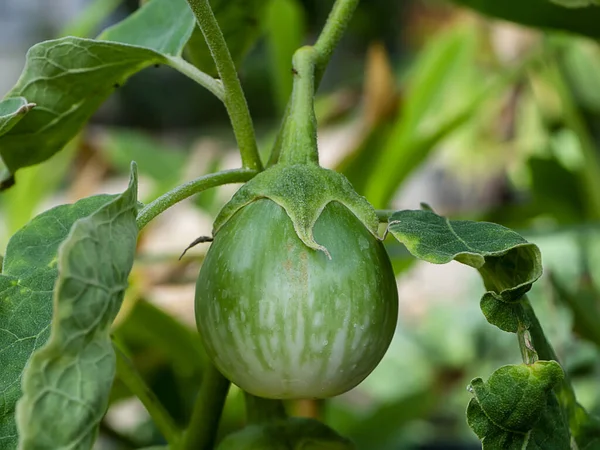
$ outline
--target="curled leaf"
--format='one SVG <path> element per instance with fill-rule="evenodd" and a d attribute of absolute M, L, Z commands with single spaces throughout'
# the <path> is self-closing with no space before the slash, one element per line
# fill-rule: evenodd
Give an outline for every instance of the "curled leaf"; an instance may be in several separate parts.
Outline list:
<path fill-rule="evenodd" d="M 53 290 L 54 309 L 50 337 L 46 344 L 34 352 L 23 374 L 23 396 L 17 404 L 17 421 L 21 449 L 91 449 L 95 441 L 98 425 L 106 410 L 115 373 L 115 356 L 110 337 L 110 327 L 118 312 L 126 289 L 128 276 L 132 267 L 137 237 L 137 174 L 134 168 L 128 189 L 86 218 L 76 221 L 58 252 L 58 278 Z"/>
<path fill-rule="evenodd" d="M 524 312 L 519 300 L 531 289 L 532 284 L 542 275 L 541 253 L 536 245 L 530 243 L 517 233 L 501 225 L 485 222 L 463 221 L 452 221 L 428 209 L 399 211 L 390 216 L 388 229 L 415 257 L 436 264 L 444 264 L 454 260 L 477 269 L 482 277 L 487 290 L 481 301 L 481 307 L 487 321 L 505 331 L 516 332 L 521 327 L 527 326 Z"/>
<path fill-rule="evenodd" d="M 373 208 L 364 197 L 357 194 L 347 179 L 342 175 L 331 170 L 324 169 L 315 164 L 298 164 L 296 165 L 276 165 L 260 173 L 238 190 L 229 203 L 224 206 L 214 223 L 213 234 L 217 233 L 222 226 L 239 210 L 246 205 L 260 198 L 269 198 L 283 208 L 291 219 L 298 236 L 308 247 L 325 252 L 329 256 L 327 249 L 315 241 L 313 234 L 313 229 L 316 222 L 326 205 L 332 202 L 339 202 L 351 211 L 375 237 L 379 238 L 378 231 L 379 221 Z"/>

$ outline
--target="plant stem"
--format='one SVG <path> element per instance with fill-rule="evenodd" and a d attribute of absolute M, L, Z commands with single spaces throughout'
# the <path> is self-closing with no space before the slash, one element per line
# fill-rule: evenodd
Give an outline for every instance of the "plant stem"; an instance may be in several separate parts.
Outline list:
<path fill-rule="evenodd" d="M 246 168 L 259 171 L 263 169 L 258 151 L 253 124 L 245 97 L 239 79 L 236 68 L 219 25 L 209 4 L 209 0 L 187 0 L 195 16 L 213 58 L 224 89 L 224 102 L 230 118 L 242 158 L 242 165 Z"/>
<path fill-rule="evenodd" d="M 336 1 L 329 15 L 325 25 L 314 46 L 317 53 L 315 63 L 314 86 L 314 93 L 318 90 L 322 77 L 334 51 L 347 27 L 360 0 L 336 0 Z M 291 98 L 286 107 L 284 115 L 284 119 L 272 149 L 267 166 L 271 166 L 277 163 L 284 143 L 283 134 L 285 129 L 288 125 L 290 119 L 291 107 Z"/>
<path fill-rule="evenodd" d="M 176 445 L 179 441 L 181 437 L 181 431 L 172 418 L 154 394 L 150 389 L 116 342 L 113 339 L 113 347 L 116 355 L 117 369 L 117 376 L 127 387 L 142 403 L 152 418 L 156 426 L 170 445 Z"/>
<path fill-rule="evenodd" d="M 172 206 L 185 199 L 204 190 L 222 185 L 236 183 L 246 182 L 255 176 L 258 172 L 248 169 L 235 169 L 231 170 L 214 173 L 203 176 L 179 186 L 172 190 L 164 194 L 152 202 L 142 208 L 137 217 L 137 225 L 140 230 L 148 224 L 154 218 Z"/>
<path fill-rule="evenodd" d="M 279 419 L 283 419 L 287 417 L 284 406 L 281 400 L 273 400 L 255 396 L 244 391 L 247 420 L 249 424 L 257 424 Z"/>
<path fill-rule="evenodd" d="M 225 100 L 225 91 L 222 82 L 201 71 L 195 66 L 186 61 L 180 57 L 169 57 L 167 60 L 168 65 L 195 81 L 215 95 L 218 99 L 224 102 Z"/>
<path fill-rule="evenodd" d="M 283 132 L 280 162 L 288 164 L 302 164 L 311 163 L 318 164 L 317 133 L 317 128 L 313 102 L 314 92 L 316 53 L 313 47 L 306 46 L 299 49 L 294 53 L 293 62 L 294 83 L 290 103 L 289 114 Z"/>
<path fill-rule="evenodd" d="M 521 301 L 529 327 L 528 329 L 535 352 L 541 360 L 554 360 L 560 364 L 556 353 L 546 336 L 540 323 L 527 296 L 524 296 Z M 578 406 L 575 393 L 567 374 L 565 372 L 565 377 L 563 381 L 555 391 L 559 394 L 559 398 L 571 418 L 576 420 L 574 417 Z"/>
<path fill-rule="evenodd" d="M 178 447 L 181 450 L 209 450 L 213 448 L 220 419 L 230 385 L 230 381 L 223 376 L 214 365 L 210 364 L 205 370 L 204 376 L 202 382 L 193 410 L 190 422 L 184 434 L 182 445 Z"/>
<path fill-rule="evenodd" d="M 336 47 L 339 43 L 359 3 L 359 0 L 336 0 L 324 27 L 314 46 L 318 53 L 316 77 L 316 88 L 318 88 L 319 83 Z"/>

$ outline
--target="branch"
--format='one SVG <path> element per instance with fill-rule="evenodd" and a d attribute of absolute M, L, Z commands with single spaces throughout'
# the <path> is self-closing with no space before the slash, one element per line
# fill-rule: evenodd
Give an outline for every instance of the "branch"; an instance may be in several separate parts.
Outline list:
<path fill-rule="evenodd" d="M 224 89 L 224 102 L 230 118 L 242 158 L 242 163 L 245 168 L 261 171 L 262 167 L 257 147 L 253 124 L 248 107 L 238 76 L 236 68 L 219 25 L 209 4 L 208 0 L 187 0 L 195 16 L 213 58 Z"/>
<path fill-rule="evenodd" d="M 137 224 L 140 230 L 148 224 L 154 218 L 172 206 L 185 199 L 204 190 L 222 185 L 236 183 L 246 182 L 255 176 L 257 172 L 253 170 L 245 169 L 234 169 L 232 170 L 219 172 L 206 175 L 179 186 L 163 195 L 147 205 L 138 213 Z"/>

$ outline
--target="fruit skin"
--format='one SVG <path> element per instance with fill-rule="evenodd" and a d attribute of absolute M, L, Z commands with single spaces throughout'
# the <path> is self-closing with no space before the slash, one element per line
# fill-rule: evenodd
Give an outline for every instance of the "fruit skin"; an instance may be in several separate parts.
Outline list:
<path fill-rule="evenodd" d="M 377 366 L 391 342 L 397 321 L 398 307 L 397 289 L 391 264 L 382 243 L 342 204 L 332 201 L 325 208 L 315 224 L 314 235 L 317 242 L 327 248 L 331 259 L 323 252 L 307 247 L 298 237 L 291 221 L 284 209 L 270 199 L 258 199 L 238 210 L 217 232 L 207 254 L 198 278 L 196 290 L 196 322 L 208 352 L 218 369 L 235 384 L 251 394 L 267 398 L 289 399 L 296 398 L 325 398 L 341 394 L 355 387 Z"/>
<path fill-rule="evenodd" d="M 218 445 L 217 450 L 355 450 L 355 446 L 352 442 L 338 434 L 333 430 L 325 425 L 313 419 L 301 418 L 291 418 L 283 420 L 279 420 L 265 424 L 248 426 L 242 430 L 228 436 Z"/>

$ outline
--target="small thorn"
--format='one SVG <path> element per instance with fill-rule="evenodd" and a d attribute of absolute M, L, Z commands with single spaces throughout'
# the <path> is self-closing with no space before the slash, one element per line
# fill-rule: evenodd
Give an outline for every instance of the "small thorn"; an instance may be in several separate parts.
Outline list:
<path fill-rule="evenodd" d="M 194 247 L 199 244 L 213 241 L 213 238 L 208 236 L 201 236 L 193 241 L 183 252 L 179 258 L 179 260 L 181 260 L 188 250 Z"/>

